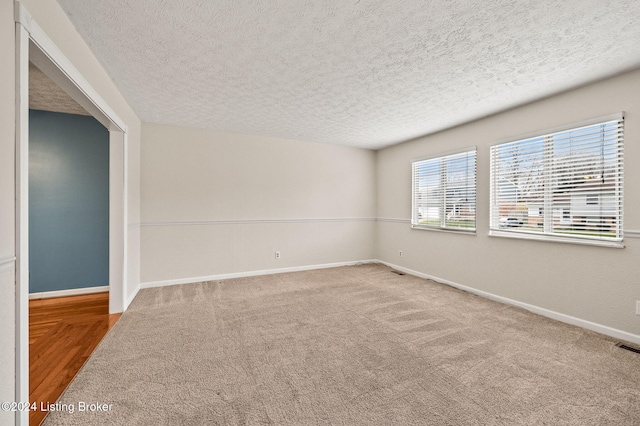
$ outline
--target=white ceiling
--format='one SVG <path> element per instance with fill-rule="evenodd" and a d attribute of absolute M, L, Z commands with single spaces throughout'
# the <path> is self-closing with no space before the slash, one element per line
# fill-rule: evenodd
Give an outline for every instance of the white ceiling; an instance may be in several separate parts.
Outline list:
<path fill-rule="evenodd" d="M 428 134 L 640 66 L 640 0 L 452 0 L 448 1 L 386 0 L 256 0 L 243 2 L 235 0 L 92 0 L 57 0 L 141 119 L 145 121 L 376 149 Z"/>

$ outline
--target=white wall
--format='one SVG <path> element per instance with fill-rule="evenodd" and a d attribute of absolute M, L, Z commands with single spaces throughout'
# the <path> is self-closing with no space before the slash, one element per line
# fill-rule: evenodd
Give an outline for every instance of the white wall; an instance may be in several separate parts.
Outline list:
<path fill-rule="evenodd" d="M 0 56 L 3 64 L 0 68 L 0 229 L 0 392 L 0 401 L 13 401 L 15 397 L 15 313 L 15 263 L 11 260 L 15 255 L 15 214 L 15 170 L 14 165 L 15 127 L 14 123 L 15 101 L 15 65 L 15 36 L 12 0 L 0 0 Z M 14 417 L 13 413 L 0 411 L 0 424 L 12 424 Z"/>
<path fill-rule="evenodd" d="M 640 228 L 640 71 L 636 71 L 478 121 L 379 151 L 377 161 L 377 211 L 379 217 L 405 219 L 405 222 L 381 221 L 377 224 L 377 258 L 384 261 L 472 288 L 640 336 L 640 316 L 635 316 L 635 301 L 640 299 L 640 243 L 637 232 Z M 636 230 L 635 238 L 625 237 L 626 249 L 617 249 L 489 237 L 489 146 L 498 141 L 610 114 L 625 110 L 625 230 Z M 472 145 L 478 146 L 477 187 L 477 232 L 475 236 L 431 231 L 411 230 L 408 221 L 411 216 L 411 159 Z M 398 250 L 403 250 L 403 257 L 398 257 Z"/>
<path fill-rule="evenodd" d="M 228 134 L 205 130 L 143 123 L 141 184 L 142 196 L 142 282 L 156 282 L 237 273 L 371 259 L 374 253 L 375 207 L 375 153 L 367 150 L 254 136 Z M 278 249 L 282 257 L 276 260 L 273 253 Z"/>

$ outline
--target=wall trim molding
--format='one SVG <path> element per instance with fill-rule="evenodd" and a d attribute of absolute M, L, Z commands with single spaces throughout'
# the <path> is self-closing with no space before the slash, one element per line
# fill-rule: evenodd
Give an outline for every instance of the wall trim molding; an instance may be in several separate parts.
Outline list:
<path fill-rule="evenodd" d="M 279 219 L 250 219 L 228 220 L 179 221 L 138 222 L 127 224 L 128 229 L 144 227 L 181 226 L 198 226 L 221 225 L 243 225 L 262 224 L 285 223 L 321 223 L 344 222 L 379 222 L 392 223 L 411 224 L 411 219 L 380 217 L 348 217 L 346 218 L 301 218 Z M 625 238 L 640 238 L 640 230 L 625 230 L 624 233 Z"/>
<path fill-rule="evenodd" d="M 480 290 L 427 274 L 387 262 L 380 260 L 376 261 L 392 268 L 418 277 L 428 279 L 446 285 L 492 300 L 509 305 L 521 308 L 536 314 L 562 322 L 573 325 L 593 331 L 618 339 L 636 344 L 640 344 L 640 335 L 637 335 L 610 327 L 547 309 Z"/>
<path fill-rule="evenodd" d="M 624 230 L 624 237 L 627 238 L 640 238 L 640 230 Z"/>
<path fill-rule="evenodd" d="M 377 220 L 373 217 L 353 217 L 351 218 L 302 218 L 280 219 L 251 219 L 229 220 L 216 220 L 194 221 L 141 222 L 138 226 L 145 227 L 170 226 L 190 226 L 197 225 L 201 226 L 214 225 L 239 225 L 262 224 L 285 223 L 315 223 L 350 222 L 372 222 Z"/>
<path fill-rule="evenodd" d="M 363 260 L 342 262 L 292 267 L 232 273 L 195 277 L 167 280 L 161 281 L 145 282 L 140 284 L 141 289 L 174 285 L 189 284 L 209 281 L 248 277 L 266 275 L 313 270 L 339 267 L 344 266 L 352 266 L 361 264 L 378 263 L 374 258 L 367 260 Z"/>
<path fill-rule="evenodd" d="M 376 221 L 381 222 L 396 223 L 411 224 L 411 219 L 393 218 L 376 218 Z"/>
<path fill-rule="evenodd" d="M 96 287 L 87 287 L 83 288 L 62 290 L 42 292 L 30 293 L 29 296 L 29 300 L 38 299 L 43 299 L 61 297 L 73 296 L 91 294 L 109 292 L 109 286 L 98 286 Z"/>

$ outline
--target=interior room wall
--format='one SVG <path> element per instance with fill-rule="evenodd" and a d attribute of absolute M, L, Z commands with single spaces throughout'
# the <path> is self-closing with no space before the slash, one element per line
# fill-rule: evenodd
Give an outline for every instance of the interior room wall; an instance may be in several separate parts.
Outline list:
<path fill-rule="evenodd" d="M 155 283 L 176 280 L 197 280 L 203 277 L 355 261 L 372 258 L 374 249 L 375 207 L 375 151 L 246 135 L 229 134 L 199 129 L 143 123 L 141 188 L 142 194 L 142 283 Z M 280 251 L 281 258 L 275 259 L 275 251 Z"/>
<path fill-rule="evenodd" d="M 109 286 L 109 131 L 93 117 L 44 111 L 31 110 L 29 116 L 29 252 L 30 270 L 29 293 L 36 293 L 104 286 Z"/>
<path fill-rule="evenodd" d="M 3 64 L 0 68 L 0 134 L 0 343 L 0 401 L 13 401 L 15 397 L 15 264 L 14 260 L 15 254 L 15 150 L 15 27 L 13 19 L 13 0 L 0 0 L 0 56 Z M 0 411 L 0 424 L 13 424 L 14 413 Z"/>
<path fill-rule="evenodd" d="M 471 288 L 635 335 L 640 337 L 640 316 L 635 315 L 636 300 L 640 300 L 640 187 L 640 71 L 635 71 L 461 126 L 379 151 L 377 159 L 377 213 L 381 220 L 377 222 L 377 259 Z M 615 113 L 625 111 L 624 227 L 626 232 L 624 249 L 489 237 L 489 147 L 498 142 L 516 139 L 520 136 Z M 477 233 L 473 235 L 411 229 L 411 159 L 477 145 Z"/>

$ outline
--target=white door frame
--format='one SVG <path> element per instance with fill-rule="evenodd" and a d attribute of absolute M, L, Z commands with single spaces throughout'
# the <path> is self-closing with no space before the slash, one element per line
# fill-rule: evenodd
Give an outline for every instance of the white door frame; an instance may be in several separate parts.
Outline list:
<path fill-rule="evenodd" d="M 28 147 L 29 111 L 28 87 L 29 79 L 29 60 L 34 64 L 109 130 L 109 228 L 109 313 L 121 312 L 126 308 L 127 281 L 127 126 L 109 106 L 37 24 L 22 4 L 16 1 L 14 9 L 16 26 L 16 220 L 16 401 L 29 402 L 29 356 L 28 333 L 29 261 L 29 230 L 28 177 L 29 155 Z M 17 412 L 16 425 L 28 425 L 28 412 Z"/>

